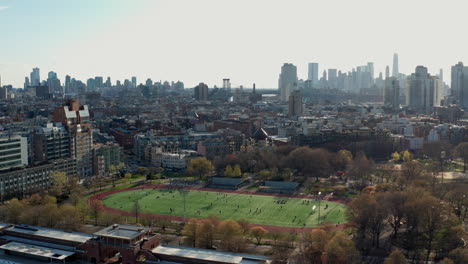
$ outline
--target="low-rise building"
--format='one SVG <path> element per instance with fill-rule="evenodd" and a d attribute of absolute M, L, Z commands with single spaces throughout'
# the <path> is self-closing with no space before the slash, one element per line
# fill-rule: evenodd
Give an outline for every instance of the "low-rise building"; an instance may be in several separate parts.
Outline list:
<path fill-rule="evenodd" d="M 0 199 L 3 201 L 9 198 L 17 197 L 19 198 L 25 195 L 31 194 L 46 190 L 48 189 L 51 183 L 50 174 L 57 171 L 64 172 L 68 175 L 76 175 L 76 161 L 73 159 L 62 159 L 60 160 L 55 160 L 45 164 L 24 168 L 11 169 L 0 174 Z"/>

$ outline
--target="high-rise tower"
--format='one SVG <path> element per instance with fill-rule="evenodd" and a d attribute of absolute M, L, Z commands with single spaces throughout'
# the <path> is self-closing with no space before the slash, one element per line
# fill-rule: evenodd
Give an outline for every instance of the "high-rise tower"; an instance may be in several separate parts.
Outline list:
<path fill-rule="evenodd" d="M 40 72 L 39 68 L 33 68 L 33 70 L 30 75 L 30 78 L 31 86 L 39 86 L 40 84 Z"/>
<path fill-rule="evenodd" d="M 281 101 L 285 102 L 288 101 L 290 93 L 298 88 L 298 84 L 297 71 L 297 67 L 292 64 L 288 63 L 284 63 L 286 64 L 283 64 L 279 78 L 279 84 L 278 89 L 279 87 L 280 97 Z"/>
<path fill-rule="evenodd" d="M 387 77 L 385 81 L 384 98 L 384 102 L 386 106 L 390 107 L 395 110 L 399 108 L 399 97 L 400 89 L 398 80 L 394 77 Z"/>
<path fill-rule="evenodd" d="M 309 63 L 308 66 L 308 80 L 312 81 L 313 86 L 314 85 L 317 85 L 319 80 L 318 73 L 319 64 L 317 63 Z"/>
<path fill-rule="evenodd" d="M 82 177 L 87 177 L 92 176 L 92 170 L 93 166 L 92 159 L 92 151 L 93 147 L 92 132 L 88 107 L 86 105 L 82 105 L 76 100 L 68 100 L 64 106 L 55 108 L 53 115 L 53 121 L 61 123 L 66 129 L 70 136 L 70 145 L 71 157 L 76 159 L 78 174 Z"/>
<path fill-rule="evenodd" d="M 396 52 L 393 57 L 393 69 L 392 76 L 398 78 L 399 72 L 399 64 L 398 55 Z"/>
<path fill-rule="evenodd" d="M 294 90 L 296 91 L 292 91 L 289 97 L 289 101 L 288 114 L 289 117 L 298 117 L 303 115 L 303 97 L 300 90 Z"/>

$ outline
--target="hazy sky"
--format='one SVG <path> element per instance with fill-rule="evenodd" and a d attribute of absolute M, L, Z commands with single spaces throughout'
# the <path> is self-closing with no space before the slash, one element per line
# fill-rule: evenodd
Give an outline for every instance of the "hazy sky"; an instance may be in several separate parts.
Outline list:
<path fill-rule="evenodd" d="M 0 0 L 0 72 L 4 84 L 10 83 L 21 88 L 24 80 L 34 66 L 41 68 L 41 78 L 45 79 L 48 71 L 56 71 L 63 83 L 65 73 L 85 81 L 88 77 L 101 76 L 111 76 L 113 81 L 137 76 L 140 83 L 149 77 L 155 80 L 182 80 L 189 88 L 200 82 L 221 85 L 223 78 L 230 78 L 234 86 L 241 85 L 250 87 L 252 83 L 257 83 L 257 87 L 277 87 L 277 79 L 282 63 L 290 62 L 298 66 L 299 78 L 307 78 L 307 62 L 320 62 L 320 73 L 325 68 L 337 68 L 346 71 L 370 61 L 375 63 L 376 72 L 385 72 L 385 65 L 391 65 L 393 53 L 398 52 L 400 56 L 400 72 L 411 73 L 417 64 L 426 65 L 434 75 L 443 67 L 447 81 L 450 74 L 450 66 L 462 60 L 468 65 L 468 42 L 466 13 L 468 1 L 464 0 L 276 0 L 21 0 Z"/>

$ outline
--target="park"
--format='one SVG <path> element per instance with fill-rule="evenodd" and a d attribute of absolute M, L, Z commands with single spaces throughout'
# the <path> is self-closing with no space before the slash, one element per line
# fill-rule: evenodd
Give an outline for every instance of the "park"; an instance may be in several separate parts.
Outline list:
<path fill-rule="evenodd" d="M 342 224 L 346 222 L 346 206 L 340 203 L 322 200 L 318 200 L 308 197 L 297 197 L 281 195 L 264 195 L 234 192 L 228 192 L 198 189 L 200 190 L 152 188 L 146 189 L 123 190 L 109 195 L 102 198 L 103 205 L 110 208 L 128 212 L 137 212 L 149 214 L 202 219 L 214 215 L 221 220 L 231 219 L 235 220 L 242 219 L 248 220 L 251 224 L 286 227 L 314 227 L 320 224 Z"/>

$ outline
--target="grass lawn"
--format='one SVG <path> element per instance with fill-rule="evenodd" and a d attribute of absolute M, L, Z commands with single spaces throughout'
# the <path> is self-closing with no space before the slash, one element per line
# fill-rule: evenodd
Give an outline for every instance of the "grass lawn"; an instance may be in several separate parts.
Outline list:
<path fill-rule="evenodd" d="M 206 218 L 211 215 L 217 215 L 221 220 L 230 219 L 238 220 L 236 219 L 244 218 L 255 224 L 259 224 L 290 227 L 312 227 L 317 225 L 318 221 L 318 201 L 307 199 L 256 195 L 224 193 L 200 191 L 188 191 L 186 198 L 186 212 L 188 218 Z M 134 211 L 135 201 L 139 201 L 140 212 L 164 215 L 183 216 L 184 214 L 183 197 L 180 191 L 176 190 L 162 189 L 146 189 L 142 190 L 135 190 L 117 193 L 104 198 L 103 203 L 108 207 L 128 211 Z M 345 216 L 346 206 L 338 203 L 323 201 L 320 204 L 321 222 L 336 224 L 346 222 Z M 312 206 L 316 206 L 315 210 L 312 210 Z"/>

